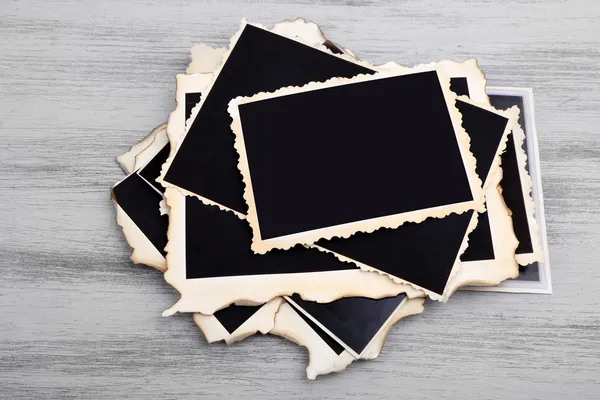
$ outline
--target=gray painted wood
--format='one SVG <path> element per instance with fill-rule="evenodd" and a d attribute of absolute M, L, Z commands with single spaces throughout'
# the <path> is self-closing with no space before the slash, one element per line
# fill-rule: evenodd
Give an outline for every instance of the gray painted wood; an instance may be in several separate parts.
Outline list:
<path fill-rule="evenodd" d="M 2 1 L 0 7 L 0 188 L 0 270 L 0 398 L 233 398 L 298 399 L 362 397 L 533 399 L 575 398 L 600 398 L 600 206 L 600 89 L 600 8 L 595 1 L 548 0 L 543 2 L 478 0 L 403 2 L 233 1 L 209 2 L 115 1 Z M 503 294 L 459 293 L 446 305 L 428 304 L 425 314 L 402 321 L 394 329 L 377 361 L 355 363 L 346 372 L 308 382 L 303 375 L 308 356 L 302 348 L 276 337 L 254 337 L 232 346 L 207 345 L 188 315 L 161 318 L 160 312 L 179 298 L 156 271 L 129 263 L 129 249 L 116 225 L 108 187 L 122 176 L 114 157 L 163 121 L 174 106 L 174 74 L 185 69 L 190 45 L 203 41 L 212 45 L 224 46 L 244 15 L 251 21 L 270 25 L 279 20 L 302 16 L 320 23 L 328 36 L 374 63 L 394 60 L 410 64 L 439 59 L 477 56 L 492 85 L 530 86 L 534 88 L 554 290 L 554 296 Z"/>

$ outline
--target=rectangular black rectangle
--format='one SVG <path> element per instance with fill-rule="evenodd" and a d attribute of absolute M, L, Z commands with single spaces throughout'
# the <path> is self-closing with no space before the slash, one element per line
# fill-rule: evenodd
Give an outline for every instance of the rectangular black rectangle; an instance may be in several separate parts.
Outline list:
<path fill-rule="evenodd" d="M 447 103 L 436 70 L 330 87 L 240 104 L 239 113 L 254 198 L 256 204 L 260 233 L 262 240 L 360 221 L 474 200 Z M 346 116 L 342 118 L 330 118 L 329 114 Z"/>

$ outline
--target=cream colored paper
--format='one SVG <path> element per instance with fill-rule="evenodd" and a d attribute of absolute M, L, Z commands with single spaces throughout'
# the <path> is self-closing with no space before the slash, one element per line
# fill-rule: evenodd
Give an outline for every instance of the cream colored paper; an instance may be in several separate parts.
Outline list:
<path fill-rule="evenodd" d="M 386 331 L 386 327 L 393 321 L 395 320 L 395 315 L 399 312 L 409 299 L 405 297 L 384 323 L 379 330 L 361 353 L 358 353 L 332 332 L 311 314 L 306 311 L 296 302 L 288 296 L 285 296 L 284 299 L 293 306 L 297 312 L 304 314 L 305 317 L 309 319 L 323 331 L 326 333 L 339 344 L 348 352 L 358 359 L 362 357 L 364 353 L 367 353 L 367 349 L 371 344 L 371 342 L 376 341 L 379 337 L 380 333 Z"/>
<path fill-rule="evenodd" d="M 123 234 L 128 244 L 133 250 L 130 259 L 136 264 L 144 264 L 155 268 L 162 272 L 166 271 L 166 259 L 155 247 L 145 235 L 118 204 L 114 199 L 111 193 L 116 212 L 116 220 L 118 225 L 122 228 Z M 166 131 L 166 124 L 162 124 L 151 131 L 149 135 L 138 143 L 132 146 L 131 150 L 118 158 L 119 162 L 124 170 L 130 175 L 135 173 L 154 157 L 167 142 Z M 158 201 L 156 212 L 160 213 Z M 113 188 L 123 181 L 122 180 L 113 185 Z"/>
<path fill-rule="evenodd" d="M 143 139 L 139 142 L 133 145 L 129 151 L 125 153 L 118 156 L 116 160 L 126 174 L 132 173 L 135 169 L 135 160 L 136 156 L 150 145 L 154 140 L 156 133 L 166 128 L 166 122 L 165 124 L 160 125 L 155 128 Z"/>
<path fill-rule="evenodd" d="M 274 327 L 269 333 L 283 337 L 306 348 L 309 353 L 309 363 L 306 369 L 307 379 L 314 380 L 317 376 L 342 371 L 356 359 L 351 353 L 345 350 L 338 356 L 302 318 L 290 304 L 283 303 L 276 315 Z M 376 358 L 380 353 L 391 327 L 402 318 L 423 312 L 424 298 L 413 298 L 405 301 L 394 314 L 392 319 L 385 325 L 375 338 L 363 352 L 360 359 L 367 360 Z"/>
<path fill-rule="evenodd" d="M 527 156 L 523 147 L 525 140 L 525 135 L 520 125 L 517 125 L 513 131 L 513 136 L 517 158 L 520 179 L 524 194 L 523 196 L 528 220 L 530 233 L 532 241 L 533 252 L 526 254 L 516 254 L 517 262 L 521 265 L 527 265 L 539 261 L 544 261 L 544 252 L 541 243 L 539 226 L 535 218 L 535 204 L 531 195 L 532 181 L 526 167 L 527 163 Z"/>
<path fill-rule="evenodd" d="M 266 335 L 274 326 L 275 315 L 283 301 L 282 297 L 278 297 L 266 303 L 232 333 L 228 332 L 218 319 L 213 315 L 206 315 L 199 313 L 194 313 L 194 321 L 201 330 L 209 343 L 220 341 L 225 341 L 228 345 L 259 332 Z"/>

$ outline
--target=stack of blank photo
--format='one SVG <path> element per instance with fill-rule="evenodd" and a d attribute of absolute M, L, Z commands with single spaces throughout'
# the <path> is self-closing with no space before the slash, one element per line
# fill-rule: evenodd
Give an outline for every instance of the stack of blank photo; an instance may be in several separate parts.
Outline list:
<path fill-rule="evenodd" d="M 444 60 L 406 67 L 395 60 L 377 66 L 357 58 L 353 52 L 325 38 L 316 24 L 300 20 L 281 22 L 270 29 L 243 21 L 226 49 L 196 45 L 187 72 L 176 75 L 176 107 L 166 122 L 117 159 L 128 175 L 111 188 L 119 226 L 132 249 L 132 261 L 162 270 L 166 281 L 182 295 L 163 315 L 190 313 L 209 342 L 235 342 L 259 332 L 283 337 L 309 349 L 310 360 L 306 370 L 309 379 L 346 368 L 353 360 L 377 358 L 392 326 L 402 319 L 423 312 L 425 300 L 445 302 L 459 289 L 547 293 L 551 291 L 531 89 L 489 87 L 475 59 L 460 62 Z"/>

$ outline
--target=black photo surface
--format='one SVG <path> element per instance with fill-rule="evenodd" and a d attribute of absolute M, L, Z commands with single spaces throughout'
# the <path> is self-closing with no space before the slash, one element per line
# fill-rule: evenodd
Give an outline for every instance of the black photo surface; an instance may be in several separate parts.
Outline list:
<path fill-rule="evenodd" d="M 171 147 L 169 141 L 165 145 L 138 173 L 141 176 L 150 184 L 159 191 L 164 194 L 165 188 L 155 180 L 161 175 L 162 166 L 166 161 L 170 154 Z M 187 120 L 190 116 L 192 110 L 201 99 L 202 92 L 192 92 L 190 93 L 186 93 L 185 98 L 185 119 Z"/>
<path fill-rule="evenodd" d="M 501 121 L 496 114 L 490 113 L 485 114 L 474 110 L 477 107 L 462 101 L 457 101 L 457 107 L 463 116 L 463 126 L 468 133 L 474 132 L 471 135 L 471 148 L 477 159 L 477 165 L 476 169 L 478 174 L 482 180 L 486 177 L 497 151 L 503 132 L 499 129 L 498 121 Z M 487 211 L 479 214 L 478 224 L 474 231 L 469 235 L 469 246 L 465 252 L 461 257 L 461 261 L 474 261 L 494 259 L 494 251 L 491 230 Z M 488 130 L 490 137 L 486 137 L 482 134 Z"/>
<path fill-rule="evenodd" d="M 159 206 L 162 196 L 137 174 L 133 173 L 113 188 L 113 194 L 116 202 L 162 255 L 166 256 L 165 247 L 167 243 L 168 215 L 160 215 Z M 233 305 L 213 313 L 214 315 L 227 331 L 231 334 L 258 311 L 263 306 L 239 306 Z M 155 174 L 154 179 L 159 176 Z"/>
<path fill-rule="evenodd" d="M 251 237 L 251 229 L 247 222 L 230 212 L 223 211 L 214 206 L 206 206 L 197 198 L 189 196 L 186 199 L 186 278 L 190 279 L 233 276 L 317 272 L 356 269 L 355 265 L 339 261 L 335 258 L 316 249 L 308 249 L 302 246 L 297 246 L 287 251 L 275 250 L 263 255 L 256 254 L 250 249 Z"/>
<path fill-rule="evenodd" d="M 455 77 L 450 79 L 450 90 L 454 92 L 457 96 L 461 96 L 463 95 L 469 97 L 468 81 L 466 77 Z"/>
<path fill-rule="evenodd" d="M 262 306 L 243 306 L 231 305 L 223 309 L 219 310 L 213 314 L 217 319 L 230 334 L 233 334 L 239 327 L 256 313 Z"/>
<path fill-rule="evenodd" d="M 371 70 L 296 41 L 247 24 L 215 81 L 164 178 L 168 182 L 239 212 L 243 214 L 247 214 L 247 206 L 243 198 L 244 185 L 237 167 L 238 157 L 233 145 L 234 137 L 230 129 L 231 119 L 227 111 L 229 101 L 238 96 L 249 96 L 262 91 L 273 91 L 281 87 L 305 84 L 312 81 L 324 81 L 333 77 L 351 77 L 361 74 L 373 73 Z"/>
<path fill-rule="evenodd" d="M 466 250 L 461 256 L 461 261 L 467 262 L 472 261 L 492 260 L 495 256 L 494 252 L 491 228 L 487 211 L 478 215 L 478 223 L 476 227 L 469 235 L 469 245 Z"/>
<path fill-rule="evenodd" d="M 471 201 L 473 196 L 447 103 L 436 70 L 313 90 L 239 105 L 239 112 L 261 237 L 264 240 L 353 222 Z M 352 118 L 330 118 L 318 110 L 327 110 L 328 114 L 350 116 Z"/>
<path fill-rule="evenodd" d="M 339 343 L 312 320 L 299 310 L 298 311 L 292 303 L 288 302 L 292 307 L 292 308 L 302 319 L 323 341 L 329 348 L 338 355 L 342 354 L 345 350 L 343 346 Z"/>
<path fill-rule="evenodd" d="M 304 311 L 330 332 L 340 341 L 354 352 L 355 357 L 359 357 L 360 355 L 406 298 L 405 294 L 381 299 L 371 299 L 360 297 L 343 298 L 329 303 L 319 303 L 306 301 L 296 294 L 291 297 L 291 305 Z"/>
<path fill-rule="evenodd" d="M 162 255 L 166 257 L 165 247 L 167 243 L 168 215 L 160 215 L 159 204 L 163 198 L 162 195 L 155 190 L 143 179 L 134 172 L 118 184 L 113 189 L 113 195 L 116 202 Z"/>
<path fill-rule="evenodd" d="M 531 237 L 524 199 L 525 194 L 521 182 L 513 135 L 509 135 L 506 152 L 502 156 L 503 178 L 500 184 L 503 190 L 502 193 L 506 204 L 512 213 L 513 225 L 519 244 L 516 254 L 531 253 L 533 250 L 532 239 Z M 518 96 L 503 96 L 494 95 L 490 96 L 491 103 L 498 108 L 507 108 L 516 104 L 522 112 L 519 115 L 519 125 L 525 130 L 525 124 L 522 98 Z"/>
<path fill-rule="evenodd" d="M 151 169 L 146 166 L 143 171 L 147 171 L 147 182 L 135 173 L 130 175 L 114 187 L 113 194 L 117 203 L 152 244 L 162 255 L 166 256 L 165 247 L 167 243 L 168 215 L 160 215 L 159 206 L 162 196 L 147 183 L 160 176 L 155 170 L 155 175 L 150 174 Z M 215 317 L 227 331 L 231 334 L 256 313 L 263 306 L 239 306 L 233 305 L 213 313 Z M 158 158 L 163 157 L 159 155 L 152 160 L 148 165 Z"/>
<path fill-rule="evenodd" d="M 155 181 L 160 175 L 162 166 L 167 159 L 169 155 L 170 151 L 170 145 L 168 142 L 164 146 L 152 159 L 148 164 L 138 171 L 138 174 L 146 180 L 148 184 L 152 185 L 155 189 L 164 194 L 164 187 L 159 183 Z"/>
<path fill-rule="evenodd" d="M 185 120 L 189 119 L 191 115 L 192 111 L 193 108 L 201 101 L 201 97 L 202 93 L 198 92 L 191 92 L 185 94 Z"/>
<path fill-rule="evenodd" d="M 502 156 L 503 179 L 500 184 L 504 192 L 502 192 L 506 205 L 511 211 L 514 231 L 519 243 L 516 254 L 525 254 L 533 252 L 533 244 L 524 201 L 524 196 L 529 194 L 524 193 L 520 178 L 513 134 L 508 137 L 507 150 Z M 518 122 L 527 138 L 526 112 L 522 97 L 517 95 L 490 95 L 490 101 L 496 108 L 505 108 L 517 105 L 521 111 Z M 539 264 L 536 262 L 525 266 L 520 266 L 520 274 L 517 280 L 524 280 L 539 281 Z M 522 144 L 527 152 L 526 142 Z"/>
<path fill-rule="evenodd" d="M 316 245 L 387 273 L 441 295 L 443 292 L 455 262 L 474 211 L 469 211 L 462 214 L 452 214 L 442 219 L 430 218 L 418 224 L 407 223 L 395 229 L 381 229 L 369 234 L 358 233 L 346 239 L 340 238 L 318 241 Z M 463 123 L 471 137 L 471 151 L 478 160 L 491 160 L 496 153 L 508 120 L 504 117 L 481 108 L 457 100 L 457 105 L 463 113 Z M 491 162 L 478 162 L 477 172 L 483 182 L 487 178 Z M 485 247 L 476 251 L 476 255 L 489 256 L 490 251 L 493 259 L 493 247 L 484 241 Z M 486 229 L 489 231 L 489 223 Z"/>

